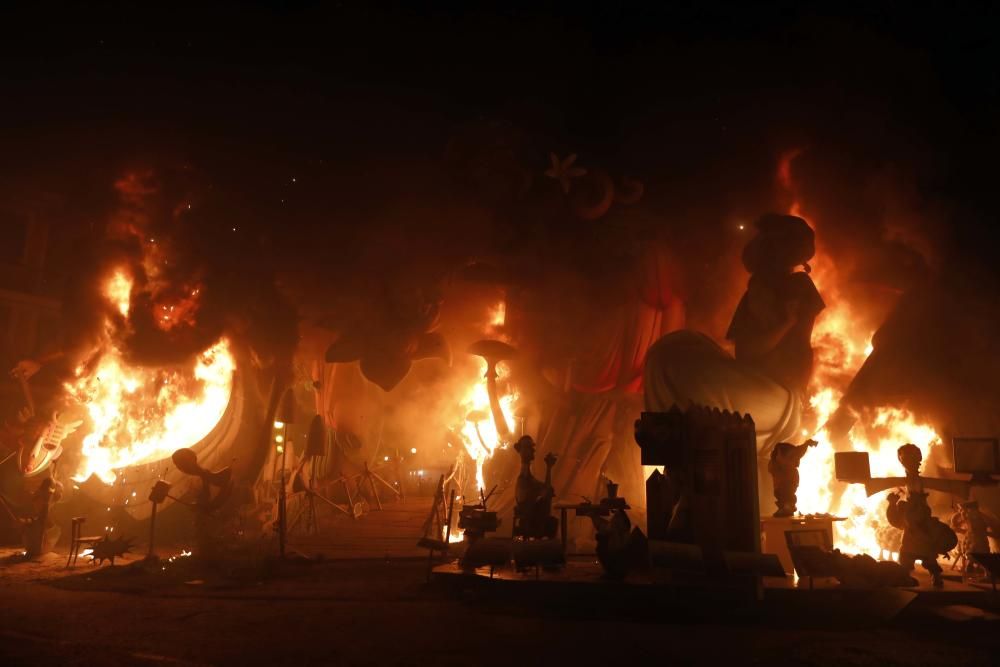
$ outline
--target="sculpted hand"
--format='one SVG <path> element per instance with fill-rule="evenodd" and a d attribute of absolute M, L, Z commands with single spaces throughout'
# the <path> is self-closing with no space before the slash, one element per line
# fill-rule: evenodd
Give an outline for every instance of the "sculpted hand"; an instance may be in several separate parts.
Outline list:
<path fill-rule="evenodd" d="M 41 367 L 40 363 L 32 359 L 25 359 L 18 362 L 18 364 L 10 371 L 10 375 L 16 379 L 29 379 L 39 371 Z"/>

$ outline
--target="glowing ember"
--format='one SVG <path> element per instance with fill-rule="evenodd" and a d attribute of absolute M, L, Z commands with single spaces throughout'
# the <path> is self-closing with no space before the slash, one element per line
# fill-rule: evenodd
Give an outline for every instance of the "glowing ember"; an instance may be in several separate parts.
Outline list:
<path fill-rule="evenodd" d="M 115 342 L 113 324 L 106 323 L 106 340 L 97 362 L 78 368 L 76 379 L 65 385 L 70 398 L 84 407 L 89 417 L 89 433 L 84 437 L 79 467 L 72 479 L 83 482 L 94 474 L 108 485 L 116 479 L 115 470 L 137 464 L 161 459 L 179 448 L 193 445 L 208 435 L 225 412 L 232 391 L 235 363 L 227 340 L 223 338 L 196 357 L 192 365 L 181 368 L 147 368 L 128 364 Z M 104 294 L 120 313 L 127 316 L 132 283 L 128 276 L 119 270 L 105 286 Z"/>
<path fill-rule="evenodd" d="M 195 325 L 195 315 L 200 305 L 200 289 L 196 287 L 185 287 L 176 295 L 164 294 L 156 306 L 156 316 L 153 321 L 162 331 L 169 331 L 179 325 Z"/>

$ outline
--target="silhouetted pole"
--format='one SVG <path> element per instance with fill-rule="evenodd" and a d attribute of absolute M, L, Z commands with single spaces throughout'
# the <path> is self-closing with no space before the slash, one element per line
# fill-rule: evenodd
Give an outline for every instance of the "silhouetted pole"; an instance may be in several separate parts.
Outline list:
<path fill-rule="evenodd" d="M 294 396 L 292 390 L 287 389 L 283 398 L 279 419 L 274 422 L 275 430 L 280 432 L 275 435 L 274 439 L 277 444 L 277 452 L 281 455 L 280 479 L 278 507 L 279 556 L 283 559 L 285 555 L 287 524 L 286 461 L 286 454 L 289 443 L 287 437 L 288 425 L 294 423 Z"/>

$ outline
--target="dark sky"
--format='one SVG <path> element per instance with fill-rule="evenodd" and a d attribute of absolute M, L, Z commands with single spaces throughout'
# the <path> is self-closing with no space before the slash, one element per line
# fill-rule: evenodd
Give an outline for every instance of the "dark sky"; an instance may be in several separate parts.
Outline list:
<path fill-rule="evenodd" d="M 922 191 L 955 204 L 955 219 L 979 240 L 995 212 L 998 99 L 997 9 L 985 3 L 922 9 L 907 3 L 776 4 L 680 2 L 649 8 L 611 3 L 577 3 L 530 10 L 493 2 L 469 12 L 461 3 L 255 3 L 149 7 L 141 3 L 33 4 L 23 11 L 7 10 L 0 30 L 3 94 L 0 171 L 7 183 L 45 183 L 48 190 L 94 189 L 90 182 L 134 161 L 166 155 L 196 165 L 216 185 L 240 192 L 247 210 L 287 196 L 290 176 L 358 161 L 437 158 L 455 126 L 482 116 L 507 119 L 561 153 L 578 152 L 611 167 L 636 173 L 654 184 L 652 196 L 692 207 L 691 200 L 726 200 L 769 181 L 777 154 L 793 145 L 819 146 L 861 166 L 896 160 L 916 163 Z"/>
<path fill-rule="evenodd" d="M 112 126 L 167 130 L 203 139 L 209 132 L 223 138 L 272 143 L 289 152 L 332 149 L 328 142 L 353 136 L 355 146 L 379 136 L 396 145 L 402 134 L 415 149 L 437 137 L 413 135 L 416 128 L 441 125 L 479 113 L 514 112 L 520 106 L 546 106 L 561 131 L 604 148 L 646 107 L 668 103 L 680 114 L 691 110 L 735 120 L 751 106 L 785 107 L 792 126 L 808 122 L 805 113 L 843 112 L 845 105 L 864 100 L 875 104 L 874 115 L 890 109 L 902 128 L 933 124 L 951 113 L 978 129 L 996 107 L 997 75 L 996 9 L 988 8 L 917 9 L 902 3 L 838 3 L 804 9 L 800 3 L 751 8 L 747 3 L 672 3 L 659 9 L 618 7 L 611 2 L 538 12 L 500 9 L 465 12 L 445 4 L 430 10 L 413 8 L 414 3 L 299 3 L 272 7 L 265 3 L 236 3 L 184 9 L 171 4 L 158 11 L 133 3 L 106 3 L 66 9 L 46 3 L 29 13 L 9 13 L 4 23 L 5 116 L 39 127 Z M 387 119 L 410 118 L 400 126 L 384 126 Z M 353 133 L 344 133 L 343 122 L 354 122 Z M 955 140 L 972 128 L 956 127 Z"/>

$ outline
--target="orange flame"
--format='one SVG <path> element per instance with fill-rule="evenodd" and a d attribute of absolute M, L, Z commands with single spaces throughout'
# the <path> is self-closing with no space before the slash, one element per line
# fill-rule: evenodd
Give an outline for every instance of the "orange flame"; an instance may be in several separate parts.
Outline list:
<path fill-rule="evenodd" d="M 810 392 L 809 404 L 815 425 L 822 427 L 837 410 L 847 385 L 873 350 L 872 339 L 874 332 L 857 327 L 858 318 L 838 288 L 839 278 L 834 263 L 825 255 L 821 244 L 817 244 L 817 255 L 811 263 L 814 268 L 812 277 L 828 306 L 817 319 L 811 338 L 815 353 L 815 367 Z M 891 551 L 883 536 L 891 530 L 885 517 L 885 498 L 878 494 L 868 498 L 863 485 L 847 485 L 835 479 L 834 458 L 835 448 L 827 431 L 821 427 L 812 437 L 819 443 L 805 454 L 799 466 L 800 480 L 797 505 L 800 514 L 830 514 L 846 519 L 835 523 L 834 545 L 847 553 L 863 553 L 878 558 Z M 848 434 L 851 450 L 868 452 L 872 476 L 896 476 L 902 473 L 896 454 L 897 448 L 907 442 L 917 444 L 926 458 L 931 446 L 941 441 L 933 428 L 921 423 L 908 411 L 892 406 L 883 406 L 865 414 Z M 778 180 L 786 190 L 792 192 L 791 162 L 803 151 L 795 149 L 782 156 L 778 171 Z M 790 208 L 790 214 L 802 216 L 800 202 L 795 199 Z M 809 428 L 802 431 L 803 438 L 809 436 Z"/>
<path fill-rule="evenodd" d="M 94 475 L 109 485 L 116 480 L 115 470 L 137 464 L 161 459 L 179 448 L 193 445 L 209 434 L 224 414 L 232 392 L 235 363 L 228 340 L 223 338 L 200 354 L 190 367 L 159 369 L 129 365 L 115 341 L 115 326 L 110 320 L 105 323 L 105 342 L 97 362 L 79 368 L 75 379 L 65 385 L 70 398 L 85 408 L 89 418 L 89 431 L 83 440 L 79 467 L 73 479 L 81 482 Z M 102 293 L 123 316 L 129 313 L 132 280 L 124 270 L 117 270 L 105 285 Z"/>
<path fill-rule="evenodd" d="M 484 464 L 495 455 L 496 450 L 507 446 L 498 433 L 491 409 L 486 379 L 487 362 L 479 358 L 475 377 L 470 378 L 459 407 L 462 423 L 454 425 L 453 430 L 459 434 L 469 457 L 475 462 L 478 491 L 485 491 Z M 508 369 L 502 363 L 496 367 L 498 392 L 505 392 L 499 398 L 501 412 L 509 428 L 513 422 L 513 407 L 518 397 L 517 392 L 507 390 Z M 502 299 L 488 309 L 483 331 L 485 335 L 507 340 L 507 336 L 502 331 L 505 324 L 507 311 L 506 301 Z M 479 421 L 469 421 L 466 417 L 475 413 L 482 417 Z"/>
<path fill-rule="evenodd" d="M 169 331 L 180 324 L 191 326 L 195 324 L 195 316 L 200 306 L 200 288 L 196 287 L 185 286 L 181 291 L 184 296 L 171 296 L 160 299 L 156 306 L 156 315 L 154 321 L 158 328 L 164 331 Z"/>
<path fill-rule="evenodd" d="M 499 328 L 505 326 L 506 316 L 506 301 L 501 300 L 490 310 L 489 324 L 494 328 Z"/>
<path fill-rule="evenodd" d="M 467 453 L 476 465 L 477 488 L 485 491 L 485 483 L 483 469 L 486 462 L 494 456 L 496 450 L 505 446 L 498 432 L 490 411 L 490 404 L 486 381 L 483 377 L 487 369 L 486 361 L 480 359 L 479 376 L 466 393 L 460 404 L 463 413 L 467 414 L 477 412 L 487 417 L 479 422 L 464 421 L 459 430 Z M 500 397 L 501 411 L 508 424 L 513 423 L 512 414 L 513 406 L 518 394 L 512 392 Z M 501 365 L 496 368 L 499 375 L 498 388 L 504 384 L 502 380 L 507 374 L 505 368 Z"/>
<path fill-rule="evenodd" d="M 104 294 L 111 303 L 118 310 L 122 316 L 128 316 L 130 305 L 130 301 L 132 285 L 132 281 L 123 270 L 116 270 L 105 286 Z"/>

